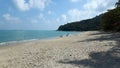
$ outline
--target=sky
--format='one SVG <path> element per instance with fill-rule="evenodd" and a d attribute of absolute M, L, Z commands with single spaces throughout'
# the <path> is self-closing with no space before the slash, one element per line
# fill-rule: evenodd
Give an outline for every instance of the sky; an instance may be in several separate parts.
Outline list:
<path fill-rule="evenodd" d="M 94 17 L 105 12 L 110 9 L 113 9 L 115 6 L 115 2 L 116 4 L 117 0 L 0 0 L 0 30 L 55 30 L 61 25 L 63 25 L 70 22 L 83 20 L 86 19 Z"/>

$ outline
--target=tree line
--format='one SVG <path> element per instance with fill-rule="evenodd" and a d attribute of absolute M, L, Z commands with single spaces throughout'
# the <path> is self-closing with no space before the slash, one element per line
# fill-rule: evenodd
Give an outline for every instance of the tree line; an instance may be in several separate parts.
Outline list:
<path fill-rule="evenodd" d="M 117 7 L 117 8 L 110 10 L 109 10 L 105 13 L 90 19 L 80 21 L 68 23 L 64 25 L 59 26 L 58 31 L 86 31 L 97 30 L 112 31 L 120 31 L 120 7 Z"/>

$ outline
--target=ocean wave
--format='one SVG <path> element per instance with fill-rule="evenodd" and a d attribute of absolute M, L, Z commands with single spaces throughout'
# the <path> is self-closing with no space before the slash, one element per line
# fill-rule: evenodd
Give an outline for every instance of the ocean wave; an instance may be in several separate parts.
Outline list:
<path fill-rule="evenodd" d="M 0 46 L 5 45 L 15 44 L 18 43 L 22 43 L 34 41 L 41 40 L 39 39 L 28 39 L 30 40 L 26 40 L 14 41 L 10 41 L 4 42 L 0 42 Z"/>

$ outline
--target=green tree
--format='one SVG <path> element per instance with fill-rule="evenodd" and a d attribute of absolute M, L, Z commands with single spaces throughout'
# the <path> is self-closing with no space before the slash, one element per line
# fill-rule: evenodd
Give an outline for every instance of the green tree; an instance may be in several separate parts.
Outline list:
<path fill-rule="evenodd" d="M 112 10 L 110 10 L 107 12 L 102 16 L 101 25 L 101 29 L 107 31 L 120 31 L 120 7 L 118 7 Z"/>

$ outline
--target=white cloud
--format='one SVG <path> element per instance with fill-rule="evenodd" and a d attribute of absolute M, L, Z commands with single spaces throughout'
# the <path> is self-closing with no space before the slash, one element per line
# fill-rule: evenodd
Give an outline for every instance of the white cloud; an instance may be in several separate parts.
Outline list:
<path fill-rule="evenodd" d="M 25 0 L 13 0 L 14 4 L 18 7 L 17 8 L 23 11 L 31 9 L 30 8 L 29 3 L 26 3 Z"/>
<path fill-rule="evenodd" d="M 46 19 L 45 15 L 42 13 L 41 13 L 37 16 L 38 20 L 45 21 Z"/>
<path fill-rule="evenodd" d="M 30 6 L 30 7 L 35 8 L 39 8 L 40 10 L 44 10 L 45 7 L 50 3 L 51 3 L 51 0 L 29 0 Z"/>
<path fill-rule="evenodd" d="M 86 4 L 84 4 L 84 9 L 89 10 L 103 11 L 106 11 L 104 10 L 109 9 L 114 8 L 114 5 L 117 0 L 88 0 Z"/>
<path fill-rule="evenodd" d="M 58 22 L 66 22 L 67 20 L 67 15 L 63 14 L 58 18 L 55 20 Z"/>
<path fill-rule="evenodd" d="M 76 9 L 72 9 L 68 11 L 68 16 L 70 20 L 70 22 L 73 21 L 79 21 L 85 19 L 90 18 L 97 14 L 97 12 L 93 11 L 82 10 Z"/>
<path fill-rule="evenodd" d="M 67 16 L 64 14 L 60 16 L 62 17 L 62 18 L 65 22 L 67 20 Z"/>
<path fill-rule="evenodd" d="M 49 10 L 48 13 L 49 15 L 52 14 L 52 11 Z"/>
<path fill-rule="evenodd" d="M 14 4 L 16 5 L 19 10 L 23 11 L 30 10 L 32 8 L 38 8 L 36 9 L 44 10 L 46 6 L 52 2 L 51 0 L 28 0 L 28 2 L 25 0 L 13 0 Z"/>
<path fill-rule="evenodd" d="M 68 11 L 69 18 L 70 16 L 72 21 L 76 20 L 80 20 L 80 16 L 82 16 L 80 11 L 77 9 L 72 9 Z"/>
<path fill-rule="evenodd" d="M 70 0 L 71 2 L 76 3 L 77 2 L 81 0 Z"/>
<path fill-rule="evenodd" d="M 62 24 L 62 25 L 66 23 L 67 22 L 67 18 L 68 18 L 66 14 L 63 14 L 61 15 L 57 18 L 56 18 L 55 22 L 60 25 Z"/>
<path fill-rule="evenodd" d="M 79 10 L 78 8 L 76 9 L 72 9 L 68 10 L 67 15 L 68 19 L 69 17 L 69 22 L 74 21 L 78 21 L 90 18 L 95 17 L 95 16 L 105 12 L 109 9 L 115 8 L 114 7 L 114 5 L 117 0 L 87 0 L 87 2 L 83 5 L 83 9 Z"/>
<path fill-rule="evenodd" d="M 18 17 L 14 17 L 7 13 L 8 14 L 4 14 L 3 17 L 5 20 L 6 21 L 11 23 L 15 23 L 20 21 L 20 19 Z"/>
<path fill-rule="evenodd" d="M 49 23 L 50 23 L 50 20 L 42 13 L 41 13 L 37 16 L 37 20 L 40 20 L 40 22 Z"/>

